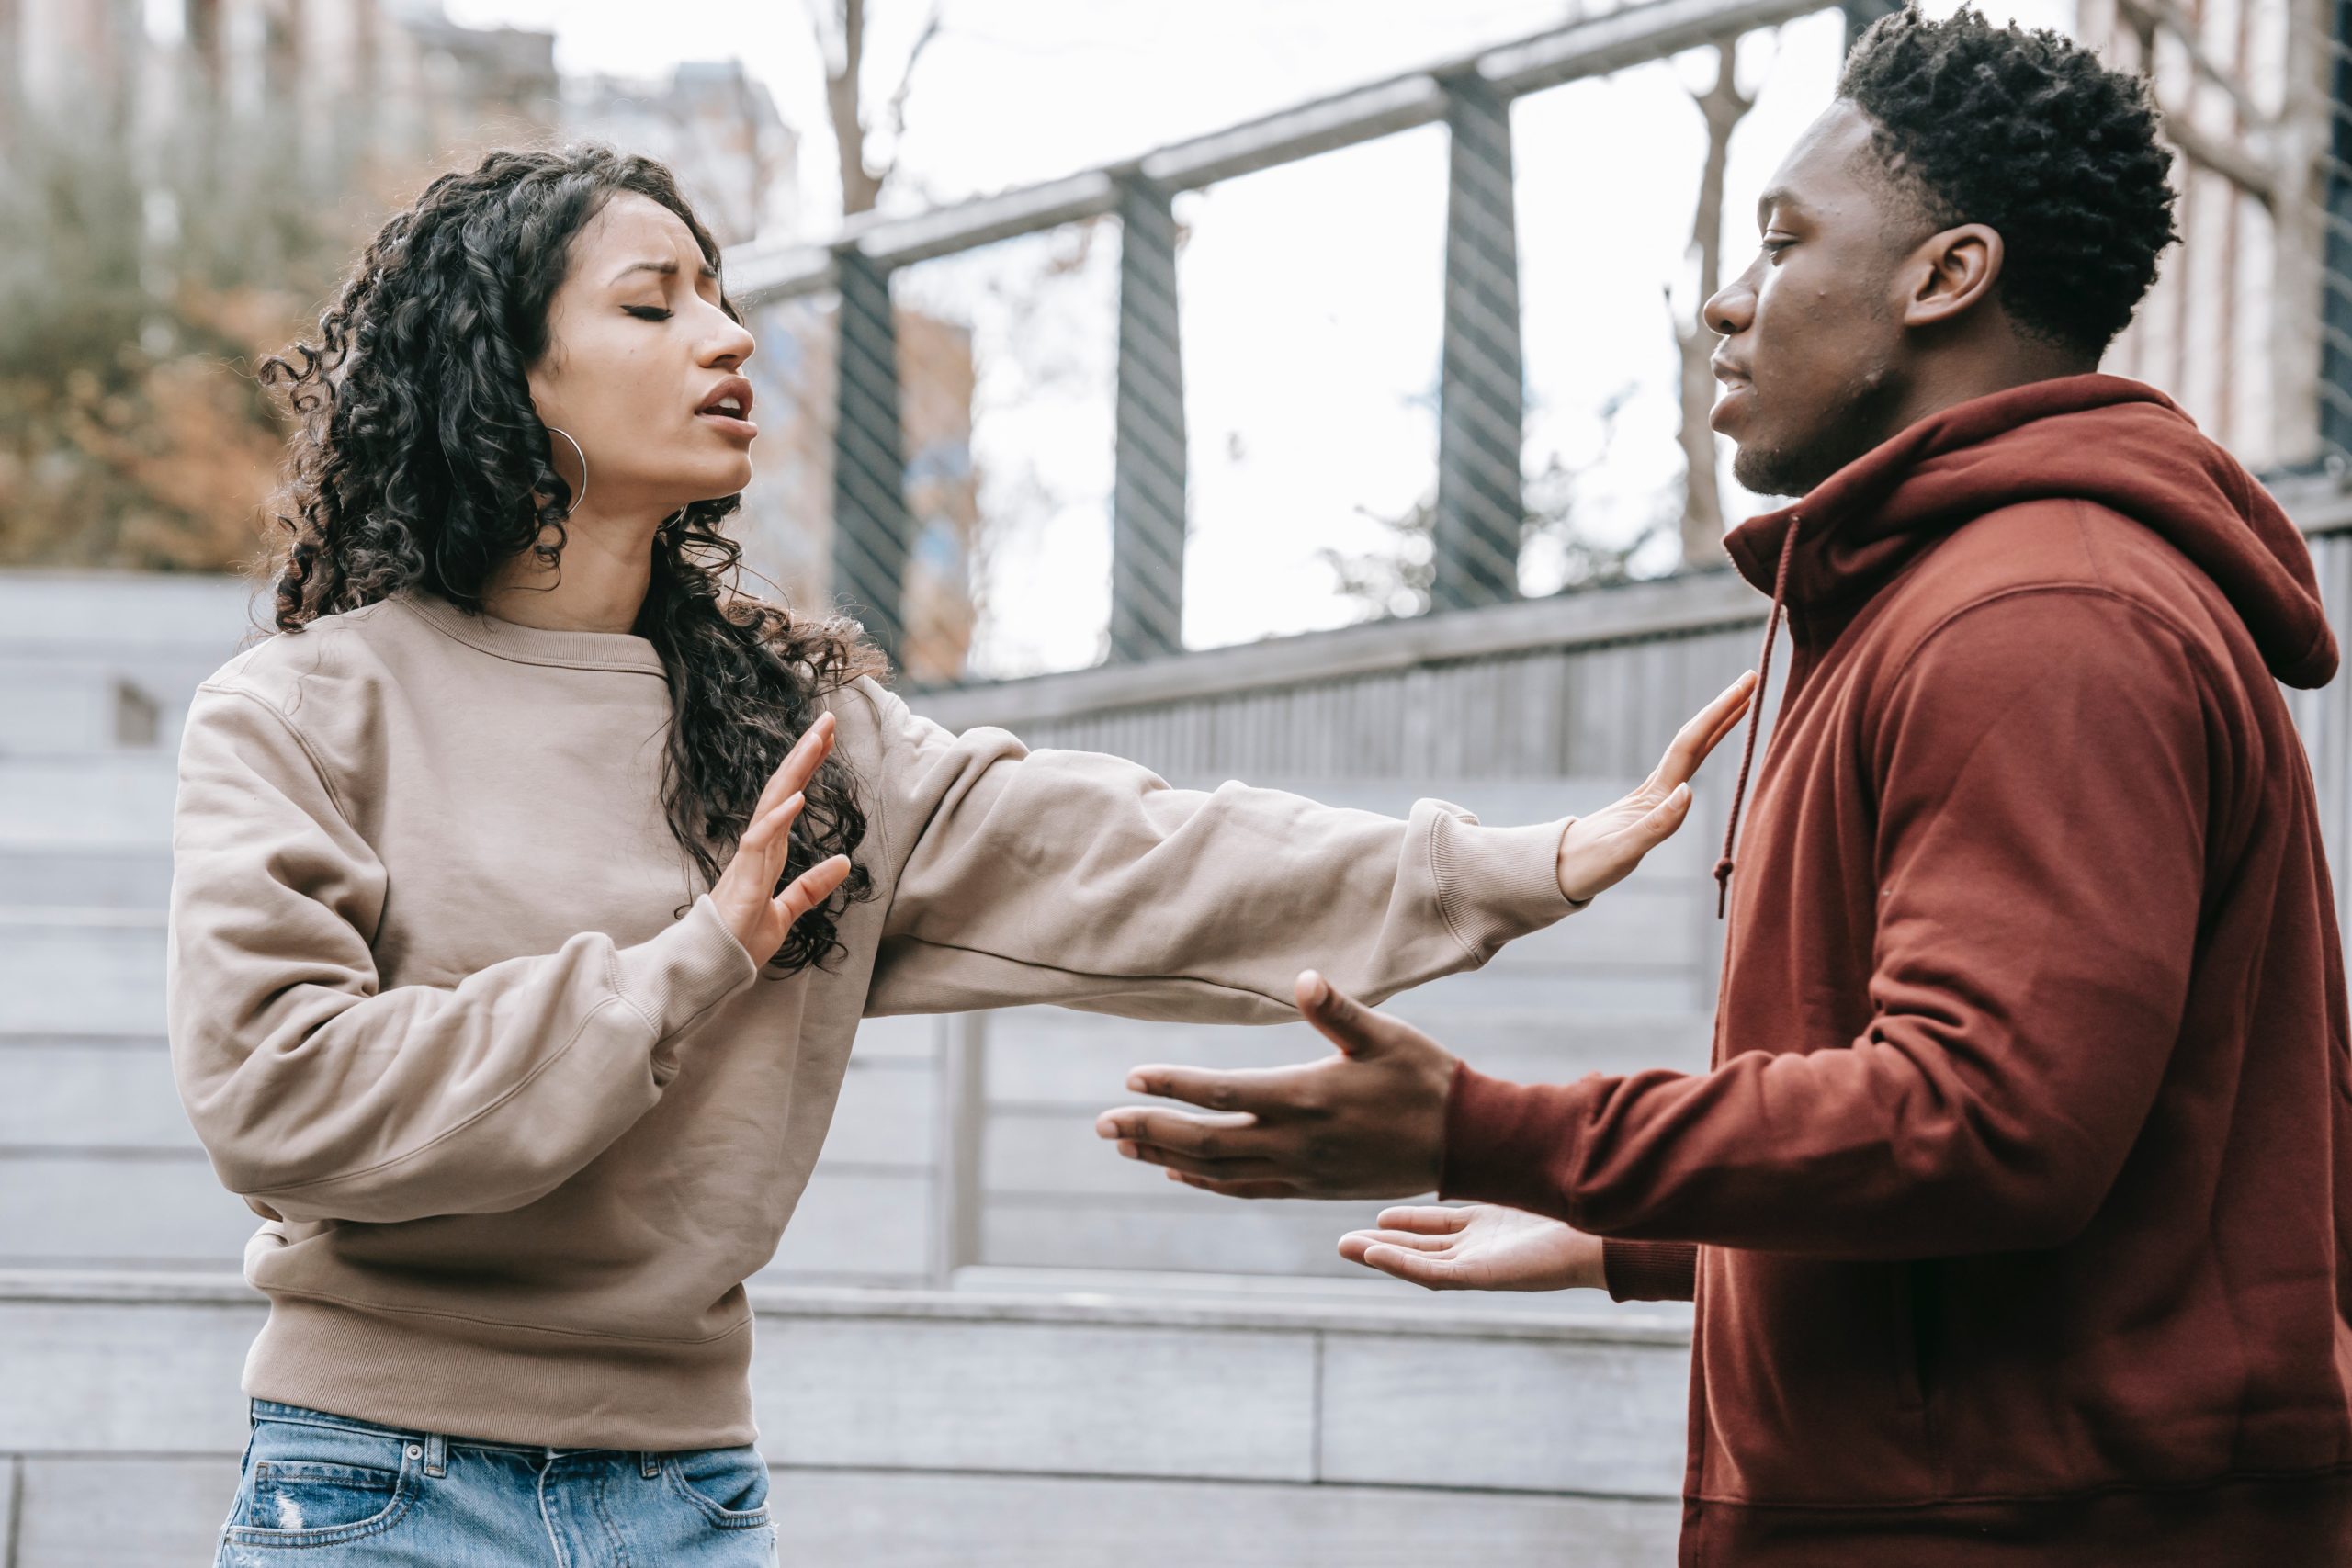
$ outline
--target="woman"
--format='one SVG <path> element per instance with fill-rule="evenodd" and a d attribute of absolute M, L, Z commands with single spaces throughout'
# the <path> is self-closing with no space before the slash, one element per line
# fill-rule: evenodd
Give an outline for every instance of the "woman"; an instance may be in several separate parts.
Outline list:
<path fill-rule="evenodd" d="M 1185 793 L 1116 758 L 1024 750 L 1000 729 L 953 736 L 910 714 L 850 625 L 798 619 L 732 589 L 739 549 L 718 529 L 752 475 L 751 338 L 720 287 L 718 249 L 659 164 L 593 148 L 496 154 L 435 182 L 370 243 L 310 343 L 266 367 L 300 412 L 276 627 L 199 690 L 182 739 L 168 970 L 170 1040 L 181 1096 L 221 1179 L 264 1218 L 244 1266 L 272 1308 L 244 1370 L 252 1433 L 219 1561 L 252 1564 L 284 1548 L 332 1548 L 308 1563 L 773 1562 L 775 1548 L 747 1383 L 752 1324 L 741 1281 L 769 1260 L 819 1154 L 860 1016 L 1049 1001 L 1143 1017 L 1277 1021 L 1303 964 L 1374 998 L 1476 963 L 1622 877 L 1688 810 L 1682 780 L 1740 713 L 1745 682 L 1691 722 L 1652 785 L 1594 818 L 1498 829 L 1429 800 L 1403 822 L 1238 785 Z"/>

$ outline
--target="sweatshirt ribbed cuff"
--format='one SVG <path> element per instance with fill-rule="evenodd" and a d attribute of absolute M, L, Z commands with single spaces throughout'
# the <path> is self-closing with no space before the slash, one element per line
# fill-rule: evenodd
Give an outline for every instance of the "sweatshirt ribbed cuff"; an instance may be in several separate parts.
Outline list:
<path fill-rule="evenodd" d="M 1439 1196 L 1496 1203 L 1574 1223 L 1567 1211 L 1568 1196 L 1555 1186 L 1553 1171 L 1571 1161 L 1584 1114 L 1582 1085 L 1523 1085 L 1488 1077 L 1457 1061 L 1447 1107 L 1446 1143 Z"/>
<path fill-rule="evenodd" d="M 1691 1243 L 1623 1240 L 1604 1237 L 1602 1248 L 1604 1278 L 1609 1293 L 1614 1301 L 1694 1301 L 1697 1247 Z"/>
<path fill-rule="evenodd" d="M 695 1018 L 755 978 L 758 967 L 729 929 L 708 893 L 704 891 L 685 916 L 650 941 L 617 951 L 619 991 L 653 1023 L 658 1042 L 665 1042 Z M 666 1081 L 675 1064 L 665 1050 L 656 1048 L 656 1081 Z"/>
<path fill-rule="evenodd" d="M 1574 903 L 1564 895 L 1558 881 L 1558 854 L 1564 821 L 1490 828 L 1441 811 L 1432 824 L 1431 858 L 1441 907 L 1453 933 L 1483 962 L 1505 942 L 1543 928 L 1590 904 L 1590 899 Z"/>

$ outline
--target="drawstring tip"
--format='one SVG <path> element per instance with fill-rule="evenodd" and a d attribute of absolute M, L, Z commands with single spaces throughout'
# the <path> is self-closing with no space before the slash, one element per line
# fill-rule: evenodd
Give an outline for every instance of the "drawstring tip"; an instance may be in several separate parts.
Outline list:
<path fill-rule="evenodd" d="M 1732 858 L 1724 857 L 1718 862 L 1714 869 L 1714 878 L 1718 884 L 1718 919 L 1726 918 L 1729 883 L 1735 869 L 1735 863 Z"/>

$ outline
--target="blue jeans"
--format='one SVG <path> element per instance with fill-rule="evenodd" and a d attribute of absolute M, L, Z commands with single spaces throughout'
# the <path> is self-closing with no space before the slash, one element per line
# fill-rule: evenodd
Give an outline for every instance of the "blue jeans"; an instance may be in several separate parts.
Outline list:
<path fill-rule="evenodd" d="M 220 1536 L 216 1568 L 300 1562 L 303 1568 L 593 1568 L 679 1564 L 698 1568 L 776 1568 L 767 1467 L 752 1446 L 664 1451 L 530 1447 L 397 1428 L 271 1401 L 253 1400 L 240 1484 Z"/>

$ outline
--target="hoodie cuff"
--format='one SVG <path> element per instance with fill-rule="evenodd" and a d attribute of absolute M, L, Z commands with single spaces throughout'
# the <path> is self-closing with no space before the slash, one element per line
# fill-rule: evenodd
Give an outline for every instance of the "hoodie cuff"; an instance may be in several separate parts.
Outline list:
<path fill-rule="evenodd" d="M 1433 818 L 1430 854 L 1440 906 L 1453 932 L 1482 964 L 1505 943 L 1589 906 L 1592 900 L 1571 901 L 1559 887 L 1558 847 L 1570 818 L 1521 826 L 1490 828 L 1455 814 L 1455 809 L 1441 809 Z"/>
<path fill-rule="evenodd" d="M 654 1075 L 657 1083 L 666 1083 L 677 1067 L 666 1043 L 695 1018 L 756 977 L 758 967 L 734 935 L 706 890 L 686 915 L 654 938 L 617 952 L 617 990 L 650 1021 L 655 1032 Z"/>
<path fill-rule="evenodd" d="M 1694 1301 L 1697 1246 L 1690 1243 L 1603 1239 L 1603 1270 L 1607 1290 L 1614 1301 Z"/>
<path fill-rule="evenodd" d="M 1496 1203 L 1573 1223 L 1568 1195 L 1555 1186 L 1552 1171 L 1571 1163 L 1580 1135 L 1585 1097 L 1581 1085 L 1522 1085 L 1483 1075 L 1457 1059 L 1447 1106 L 1445 1151 L 1441 1172 L 1440 1197 Z"/>

